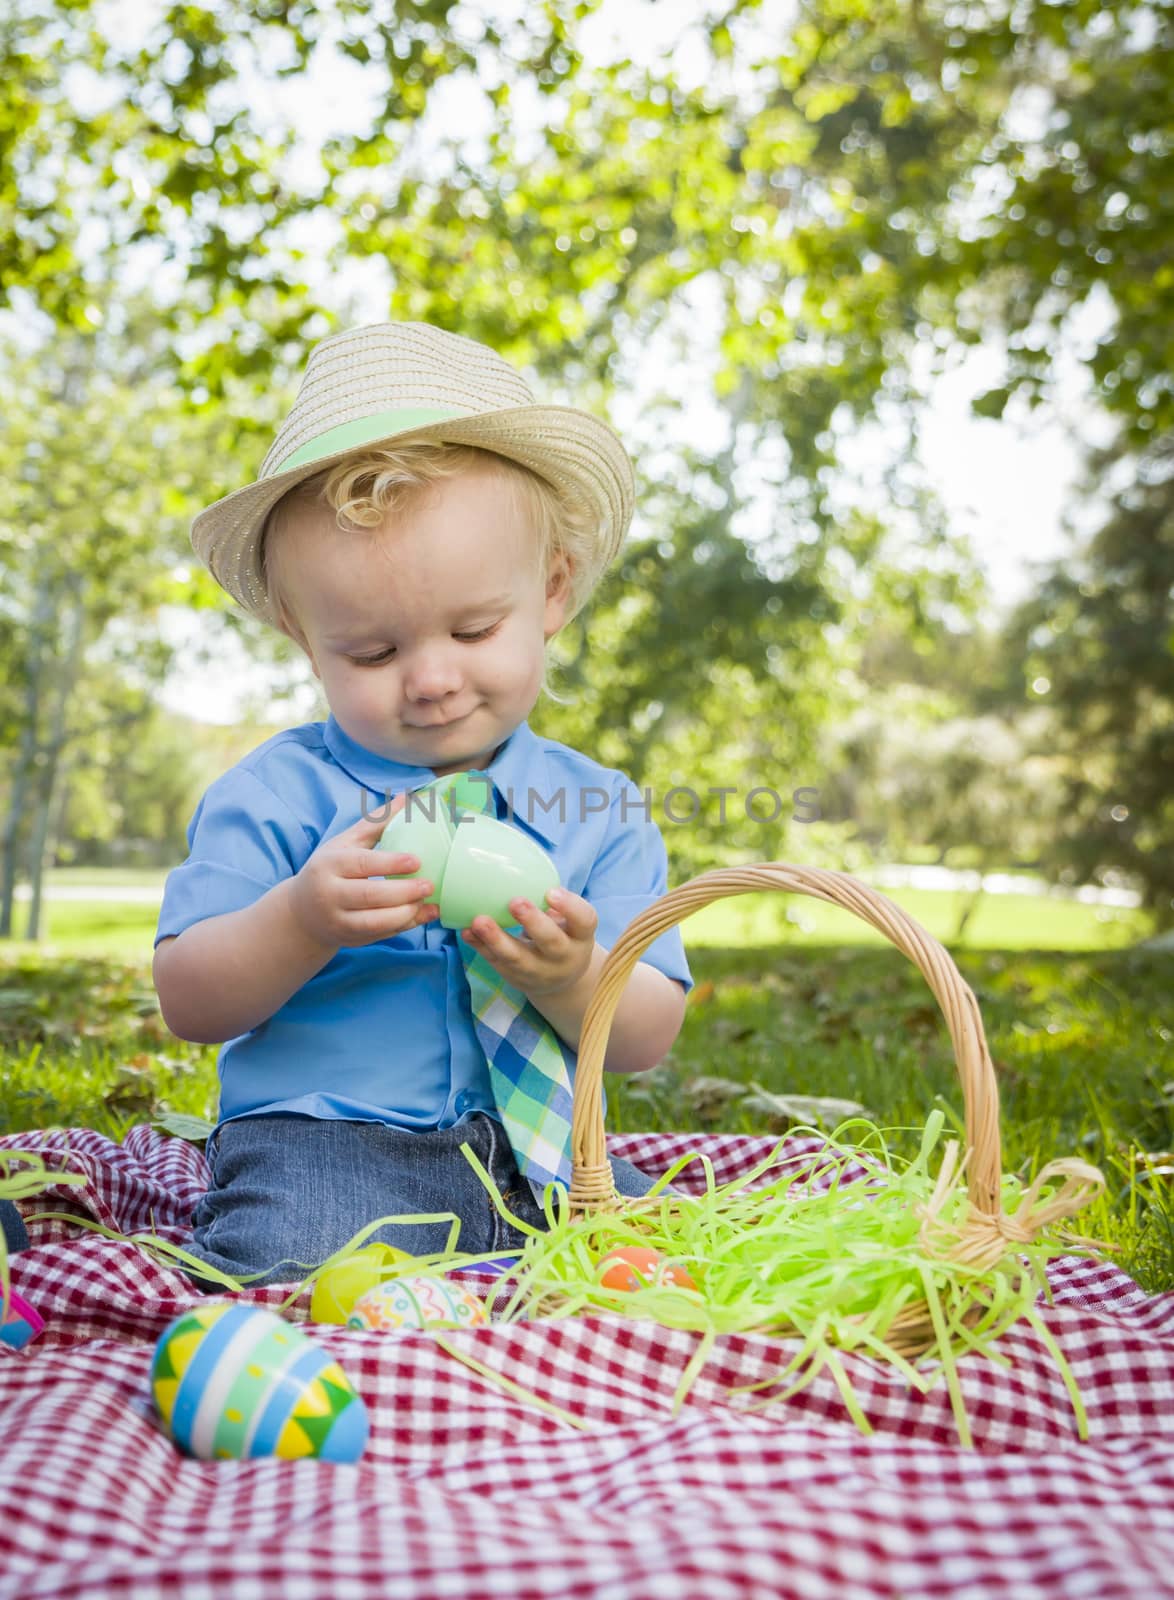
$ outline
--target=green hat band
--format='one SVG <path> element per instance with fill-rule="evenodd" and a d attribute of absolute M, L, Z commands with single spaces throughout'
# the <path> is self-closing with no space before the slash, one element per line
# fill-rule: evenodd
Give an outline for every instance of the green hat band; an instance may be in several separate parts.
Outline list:
<path fill-rule="evenodd" d="M 275 470 L 281 473 L 387 437 L 435 422 L 468 415 L 466 411 L 450 408 L 427 407 L 392 410 L 341 424 L 303 445 Z"/>

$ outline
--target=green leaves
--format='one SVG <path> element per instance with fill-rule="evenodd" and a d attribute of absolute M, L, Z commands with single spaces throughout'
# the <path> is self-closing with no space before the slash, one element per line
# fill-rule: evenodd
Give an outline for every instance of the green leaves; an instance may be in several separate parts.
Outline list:
<path fill-rule="evenodd" d="M 1161 470 L 1174 416 L 1169 12 L 1137 0 L 1028 0 L 1015 7 L 805 0 L 785 29 L 745 0 L 710 8 L 684 52 L 588 51 L 582 25 L 596 7 L 534 0 L 488 21 L 446 0 L 373 8 L 360 0 L 176 3 L 115 34 L 108 9 L 80 0 L 52 11 L 21 0 L 0 18 L 0 302 L 42 311 L 85 343 L 106 320 L 112 386 L 187 396 L 169 415 L 201 441 L 197 460 L 172 446 L 164 479 L 140 458 L 141 485 L 154 481 L 162 545 L 181 535 L 187 511 L 250 478 L 310 341 L 357 315 L 424 319 L 489 343 L 528 372 L 545 397 L 630 416 L 626 439 L 641 468 L 642 539 L 584 631 L 569 633 L 562 656 L 580 707 L 551 714 L 550 729 L 666 782 L 686 752 L 697 777 L 758 774 L 771 727 L 775 760 L 796 767 L 830 759 L 819 730 L 844 724 L 871 692 L 879 639 L 922 682 L 927 661 L 947 661 L 982 597 L 975 562 L 914 470 L 915 357 L 1005 335 L 1006 365 L 974 410 L 999 422 L 1051 397 L 1060 330 L 1099 306 L 1103 330 L 1081 356 L 1140 488 Z M 139 571 L 120 604 L 141 617 L 164 600 L 206 609 L 221 602 L 204 577 L 177 578 L 111 510 L 102 548 L 75 530 L 93 498 L 64 466 L 52 537 L 0 508 L 0 545 L 8 562 L 65 543 L 112 606 L 116 571 Z M 1135 584 L 1112 625 L 1078 591 L 1063 596 L 1086 672 L 1139 676 L 1164 706 L 1160 661 L 1129 639 Z M 861 495 L 844 470 L 845 443 L 876 418 L 908 432 L 878 493 Z M 120 484 L 140 427 L 120 398 L 110 472 Z M 72 446 L 105 463 L 97 420 L 70 423 Z M 683 442 L 695 401 L 716 419 L 702 449 Z M 1162 711 L 1130 760 L 1160 761 Z M 985 713 L 952 678 L 955 700 L 939 714 Z M 128 494 L 140 532 L 151 523 L 142 486 Z M 147 313 L 129 309 L 142 282 L 151 284 Z M 16 705 L 0 696 L 6 727 L 20 725 Z M 1169 619 L 1146 611 L 1162 639 Z"/>
<path fill-rule="evenodd" d="M 169 1135 L 193 1143 L 204 1143 L 213 1131 L 215 1124 L 205 1118 L 168 1110 L 153 1122 L 152 1126 Z"/>
<path fill-rule="evenodd" d="M 1168 641 L 1174 629 L 1174 478 L 1169 474 L 1168 442 L 1139 463 L 1140 482 L 1130 483 L 1113 499 L 1108 519 L 1074 556 L 1048 573 L 1038 595 L 1021 605 L 1008 630 L 1008 649 L 1019 675 L 1018 694 L 1036 684 L 1045 688 L 1052 757 L 1063 761 L 1060 815 L 1051 856 L 1069 876 L 1135 883 L 1162 926 L 1174 922 L 1174 660 Z M 1121 468 L 1116 450 L 1095 458 L 1094 482 Z"/>

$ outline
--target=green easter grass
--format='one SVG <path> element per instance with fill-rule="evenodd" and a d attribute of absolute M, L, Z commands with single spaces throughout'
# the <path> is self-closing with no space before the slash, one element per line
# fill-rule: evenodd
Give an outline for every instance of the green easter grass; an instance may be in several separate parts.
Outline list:
<path fill-rule="evenodd" d="M 905 1164 L 890 1156 L 883 1130 L 861 1118 L 841 1125 L 814 1157 L 748 1192 L 744 1186 L 776 1169 L 778 1147 L 751 1173 L 726 1186 L 716 1186 L 711 1163 L 701 1154 L 678 1160 L 637 1209 L 569 1216 L 548 1192 L 546 1231 L 530 1227 L 509 1213 L 484 1169 L 466 1146 L 465 1153 L 501 1213 L 528 1236 L 501 1321 L 608 1311 L 703 1335 L 678 1384 L 674 1405 L 679 1408 L 720 1333 L 760 1333 L 801 1342 L 765 1384 L 753 1410 L 787 1399 L 828 1369 L 860 1430 L 872 1432 L 837 1351 L 853 1352 L 891 1362 L 922 1393 L 945 1379 L 961 1444 L 973 1444 L 955 1361 L 969 1351 L 1006 1366 L 995 1345 L 1002 1332 L 1023 1317 L 1035 1328 L 1062 1372 L 1081 1438 L 1087 1437 L 1087 1420 L 1073 1376 L 1034 1307 L 1038 1291 L 1048 1289 L 1043 1264 L 1054 1256 L 1092 1247 L 1092 1242 L 1045 1230 L 1033 1241 L 1010 1247 L 994 1265 L 974 1266 L 948 1254 L 967 1217 L 970 1201 L 948 1145 L 938 1179 L 930 1177 L 929 1162 L 946 1120 L 936 1111 L 928 1119 L 917 1158 Z M 649 1245 L 698 1281 L 697 1291 L 658 1280 L 632 1291 L 604 1287 L 602 1257 L 617 1246 Z M 1055 1197 L 1045 1184 L 1033 1194 L 1014 1176 L 1004 1176 L 1001 1197 L 1004 1213 L 1012 1213 L 1026 1200 L 1031 1211 Z M 665 1187 L 693 1159 L 705 1169 L 706 1189 L 699 1197 L 669 1195 Z M 909 1357 L 908 1319 L 927 1313 L 934 1331 L 916 1365 Z M 846 1185 L 845 1168 L 863 1161 L 871 1175 Z M 1097 1174 L 1070 1210 L 1096 1192 Z M 810 1187 L 815 1176 L 830 1179 L 826 1190 Z M 840 1142 L 847 1130 L 860 1130 L 851 1145 Z"/>
<path fill-rule="evenodd" d="M 57 1185 L 77 1185 L 85 1182 L 84 1174 L 47 1167 L 42 1156 L 33 1150 L 8 1149 L 0 1151 L 0 1199 L 15 1202 L 31 1199 Z M 0 1229 L 0 1322 L 7 1316 L 10 1291 L 9 1258 L 4 1232 Z"/>

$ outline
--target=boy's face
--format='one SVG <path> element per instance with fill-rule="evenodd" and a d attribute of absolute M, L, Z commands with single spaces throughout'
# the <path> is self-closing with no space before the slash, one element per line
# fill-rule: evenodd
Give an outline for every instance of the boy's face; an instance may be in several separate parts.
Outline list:
<path fill-rule="evenodd" d="M 437 775 L 488 765 L 499 745 L 527 718 L 541 690 L 545 643 L 564 623 L 570 576 L 561 564 L 544 581 L 538 565 L 537 540 L 508 476 L 480 466 L 424 489 L 382 529 L 341 531 L 329 506 L 293 506 L 284 520 L 274 555 L 291 632 L 307 653 L 336 721 L 359 745 L 398 762 L 431 768 Z"/>

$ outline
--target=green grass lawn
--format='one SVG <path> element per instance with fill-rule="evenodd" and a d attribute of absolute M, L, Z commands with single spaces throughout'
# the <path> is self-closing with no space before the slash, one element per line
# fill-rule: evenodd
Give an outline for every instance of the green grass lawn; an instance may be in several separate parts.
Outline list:
<path fill-rule="evenodd" d="M 967 927 L 962 949 L 1027 949 L 1078 950 L 1123 948 L 1145 936 L 1151 924 L 1142 912 L 1041 896 L 992 894 L 981 901 Z M 684 931 L 689 947 L 746 948 L 784 942 L 801 946 L 845 942 L 885 946 L 886 938 L 847 912 L 809 897 L 765 893 L 735 897 L 712 904 L 689 918 Z M 61 955 L 111 955 L 131 959 L 150 958 L 157 913 L 155 905 L 139 902 L 50 900 L 46 904 L 48 928 L 46 944 Z M 958 922 L 962 900 L 953 892 L 899 889 L 886 893 L 935 937 L 949 941 Z M 56 872 L 52 882 L 90 886 L 112 881 L 111 869 L 78 869 L 76 873 Z M 161 875 L 146 872 L 124 876 L 119 871 L 117 881 L 162 888 Z"/>
<path fill-rule="evenodd" d="M 150 963 L 159 906 L 140 902 L 97 901 L 51 901 L 47 903 L 47 935 L 42 948 L 55 955 L 67 958 L 84 956 L 107 957 Z"/>
<path fill-rule="evenodd" d="M 680 1038 L 665 1063 L 635 1080 L 609 1080 L 609 1128 L 782 1132 L 788 1119 L 752 1101 L 753 1089 L 851 1099 L 891 1130 L 894 1149 L 911 1157 L 928 1113 L 937 1104 L 960 1127 L 962 1106 L 945 1025 L 919 972 L 899 953 L 856 920 L 804 898 L 761 895 L 708 907 L 685 925 L 696 983 Z M 1134 913 L 1025 897 L 991 897 L 975 916 L 955 959 L 980 1004 L 1000 1085 L 1005 1170 L 1028 1174 L 1055 1157 L 1077 1154 L 1103 1168 L 1109 1195 L 1074 1221 L 1076 1230 L 1120 1245 L 1119 1262 L 1150 1290 L 1174 1289 L 1174 1210 L 1168 1161 L 1139 1160 L 1174 1150 L 1174 1023 L 1168 1010 L 1172 957 L 1128 945 L 1144 927 Z M 214 1117 L 216 1049 L 175 1041 L 162 1023 L 150 983 L 150 950 L 155 917 L 151 905 L 56 901 L 50 905 L 51 943 L 38 950 L 16 943 L 0 951 L 0 1131 L 83 1124 L 120 1138 L 130 1125 L 169 1110 Z M 899 890 L 892 895 L 932 932 L 946 935 L 956 920 L 955 896 Z M 806 921 L 787 922 L 788 907 Z"/>
<path fill-rule="evenodd" d="M 47 872 L 46 886 L 83 886 L 88 887 L 115 884 L 122 886 L 147 887 L 158 888 L 160 895 L 167 875 L 166 870 L 157 868 L 100 867 L 56 867 Z"/>
<path fill-rule="evenodd" d="M 1137 942 L 1151 930 L 1147 915 L 1132 909 L 1094 905 L 1058 898 L 1024 895 L 988 895 L 983 897 L 967 926 L 961 948 L 1014 950 L 1041 949 L 1073 950 L 1118 948 Z M 685 932 L 690 946 L 758 946 L 778 942 L 813 945 L 846 942 L 887 946 L 887 938 L 850 913 L 807 896 L 765 893 L 739 896 L 711 904 L 690 918 Z M 942 942 L 951 940 L 963 907 L 963 897 L 951 891 L 895 889 L 881 891 Z"/>

